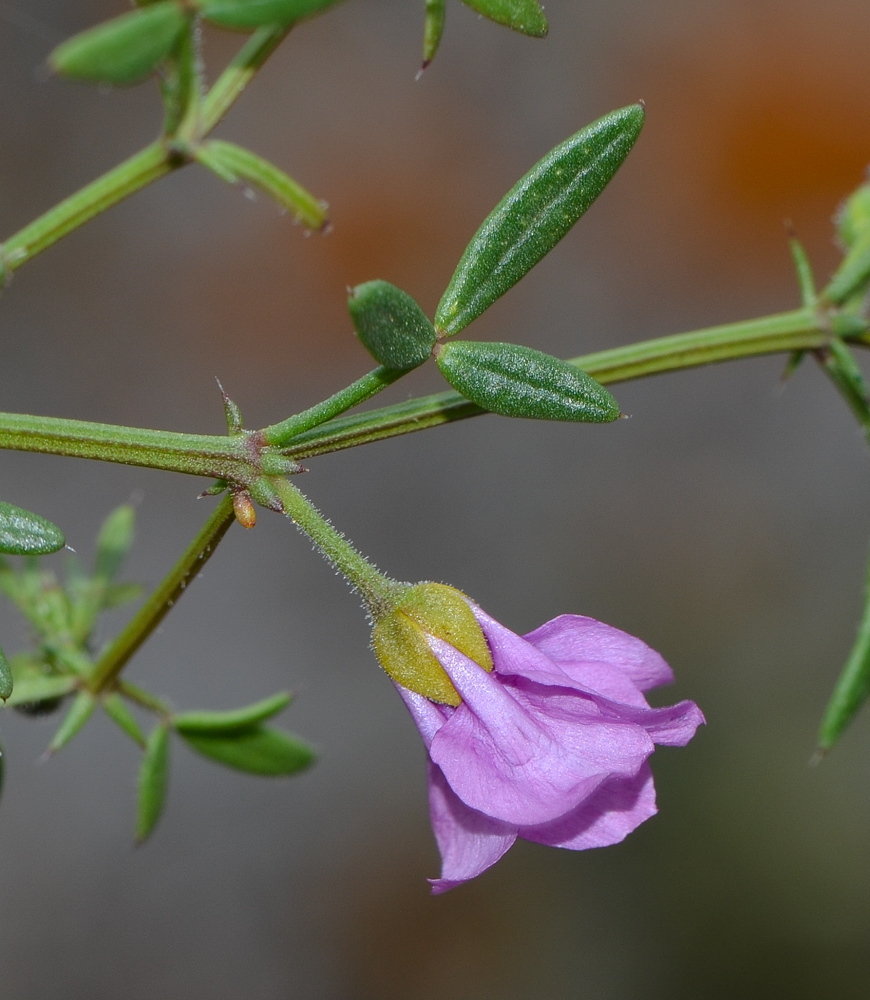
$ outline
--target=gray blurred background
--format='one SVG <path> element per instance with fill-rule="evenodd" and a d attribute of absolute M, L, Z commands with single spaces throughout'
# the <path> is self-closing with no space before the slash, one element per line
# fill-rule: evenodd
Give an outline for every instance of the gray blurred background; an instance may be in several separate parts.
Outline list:
<path fill-rule="evenodd" d="M 870 729 L 865 712 L 821 768 L 807 767 L 821 710 L 855 632 L 870 524 L 870 459 L 845 405 L 809 363 L 783 388 L 782 359 L 766 358 L 617 387 L 630 420 L 606 427 L 564 426 L 488 417 L 311 461 L 303 488 L 379 565 L 400 578 L 451 581 L 519 633 L 563 612 L 588 613 L 645 638 L 673 664 L 679 682 L 659 699 L 696 698 L 710 723 L 688 748 L 654 755 L 661 813 L 617 848 L 574 854 L 521 843 L 479 880 L 434 900 L 423 878 L 439 872 L 425 802 L 424 753 L 413 725 L 369 651 L 366 624 L 353 596 L 283 519 L 263 514 L 255 532 L 233 529 L 201 579 L 129 668 L 128 677 L 185 707 L 232 707 L 290 685 L 298 697 L 282 721 L 322 749 L 314 770 L 286 783 L 242 777 L 176 748 L 168 810 L 151 843 L 132 849 L 137 749 L 100 718 L 50 763 L 38 763 L 57 721 L 1 716 L 8 778 L 0 811 L 0 995 L 18 1000 L 301 998 L 308 1000 L 464 1000 L 866 997 L 870 922 Z M 794 307 L 798 299 L 782 223 L 791 218 L 823 280 L 837 263 L 829 217 L 870 160 L 870 8 L 858 0 L 550 0 L 547 41 L 517 37 L 452 1 L 441 53 L 418 83 L 423 1 L 353 0 L 294 31 L 218 132 L 271 158 L 331 205 L 333 233 L 308 237 L 264 197 L 254 202 L 194 166 L 164 180 L 71 236 L 17 273 L 0 300 L 1 409 L 218 434 L 223 428 L 216 374 L 256 427 L 319 400 L 370 367 L 345 314 L 345 286 L 380 276 L 407 288 L 431 313 L 467 240 L 503 192 L 549 148 L 603 112 L 644 97 L 648 125 L 624 169 L 579 226 L 529 277 L 474 324 L 473 337 L 518 341 L 563 356 Z M 161 118 L 154 85 L 107 93 L 46 78 L 42 61 L 55 42 L 123 9 L 121 0 L 4 0 L 0 5 L 0 235 L 7 235 L 154 137 Z M 132 495 L 139 497 L 139 536 L 127 576 L 155 584 L 207 515 L 201 481 L 156 472 L 11 453 L 0 455 L 2 497 L 52 517 L 84 557 L 106 512 Z M 205 50 L 212 79 L 241 38 L 208 30 Z M 429 366 L 392 389 L 390 400 L 443 387 Z M 7 653 L 27 643 L 26 627 L 4 606 L 0 626 Z"/>

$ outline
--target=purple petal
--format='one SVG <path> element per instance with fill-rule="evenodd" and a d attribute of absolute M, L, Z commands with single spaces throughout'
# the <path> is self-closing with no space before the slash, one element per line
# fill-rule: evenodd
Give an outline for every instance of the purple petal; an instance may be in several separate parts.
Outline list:
<path fill-rule="evenodd" d="M 404 687 L 398 683 L 394 682 L 396 688 L 406 705 L 417 727 L 425 746 L 428 752 L 434 736 L 455 710 L 453 707 L 433 703 L 423 696 Z"/>
<path fill-rule="evenodd" d="M 610 703 L 601 698 L 598 703 L 604 714 L 628 722 L 632 722 L 644 728 L 655 744 L 673 746 L 685 746 L 693 737 L 699 725 L 705 724 L 706 720 L 698 706 L 693 701 L 687 700 L 668 707 L 642 709 Z"/>
<path fill-rule="evenodd" d="M 524 839 L 551 846 L 577 850 L 608 846 L 620 842 L 639 825 L 657 812 L 652 774 L 648 764 L 644 765 L 633 779 L 612 779 L 601 785 L 595 794 L 570 813 L 548 824 L 532 828 L 521 828 L 519 834 Z"/>
<path fill-rule="evenodd" d="M 430 761 L 428 765 L 429 797 L 431 822 L 442 860 L 442 871 L 440 879 L 430 879 L 433 894 L 440 894 L 480 874 L 498 861 L 515 842 L 518 828 L 500 822 L 466 806 L 451 789 L 440 769 Z"/>
<path fill-rule="evenodd" d="M 436 733 L 430 748 L 430 759 L 439 765 L 453 790 L 468 806 L 496 819 L 519 825 L 536 825 L 557 819 L 583 802 L 609 777 L 633 778 L 654 747 L 650 738 L 641 726 L 604 717 L 593 700 L 566 688 L 545 687 L 527 682 L 510 684 L 484 670 L 444 641 L 433 639 L 429 642 L 464 701 Z"/>
<path fill-rule="evenodd" d="M 581 684 L 588 684 L 595 672 L 583 669 L 589 665 L 614 667 L 630 678 L 641 692 L 673 681 L 673 673 L 663 658 L 638 638 L 591 618 L 574 615 L 562 615 L 544 624 L 523 638 L 555 662 Z"/>

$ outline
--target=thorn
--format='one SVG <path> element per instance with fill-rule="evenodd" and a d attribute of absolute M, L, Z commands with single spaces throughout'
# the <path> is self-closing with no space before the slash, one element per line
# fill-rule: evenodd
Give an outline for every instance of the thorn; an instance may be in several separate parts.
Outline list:
<path fill-rule="evenodd" d="M 814 768 L 818 766 L 827 754 L 827 750 L 820 747 L 815 750 L 808 762 L 808 766 Z"/>

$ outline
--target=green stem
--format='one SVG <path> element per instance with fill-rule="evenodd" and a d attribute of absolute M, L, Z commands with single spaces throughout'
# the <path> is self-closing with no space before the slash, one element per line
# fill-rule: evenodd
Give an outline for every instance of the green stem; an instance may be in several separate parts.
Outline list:
<path fill-rule="evenodd" d="M 47 453 L 135 465 L 202 476 L 246 482 L 254 475 L 252 463 L 257 457 L 246 448 L 252 440 L 251 436 L 212 436 L 161 431 L 48 417 L 0 413 L 0 448 Z"/>
<path fill-rule="evenodd" d="M 5 241 L 0 247 L 0 284 L 5 271 L 13 271 L 94 217 L 189 161 L 186 145 L 197 142 L 209 134 L 227 112 L 259 69 L 290 29 L 270 27 L 255 32 L 219 78 L 199 108 L 196 100 L 191 107 L 191 129 L 195 120 L 200 123 L 201 135 L 185 134 L 176 146 L 170 137 L 159 139 L 54 207 Z"/>
<path fill-rule="evenodd" d="M 202 569 L 233 522 L 234 514 L 232 499 L 226 496 L 217 507 L 202 529 L 169 573 L 152 593 L 144 604 L 96 663 L 87 683 L 92 693 L 98 693 L 112 686 L 127 663 L 157 627 L 189 584 Z"/>
<path fill-rule="evenodd" d="M 261 27 L 252 34 L 244 46 L 223 72 L 207 94 L 202 109 L 202 118 L 204 135 L 210 133 L 226 114 L 261 67 L 293 27 Z"/>
<path fill-rule="evenodd" d="M 381 366 L 364 376 L 326 400 L 285 420 L 265 428 L 261 432 L 268 445 L 283 447 L 294 437 L 338 415 L 370 398 L 394 382 L 407 372 L 391 369 Z"/>
<path fill-rule="evenodd" d="M 829 343 L 831 337 L 815 310 L 804 308 L 785 313 L 641 342 L 575 358 L 570 361 L 605 384 L 609 384 L 717 362 L 772 353 L 822 348 Z M 331 452 L 479 415 L 484 411 L 455 392 L 444 392 L 356 415 L 329 421 L 295 438 L 284 453 L 297 459 Z"/>
<path fill-rule="evenodd" d="M 345 576 L 362 597 L 373 616 L 389 611 L 395 605 L 396 597 L 406 586 L 384 576 L 338 531 L 330 524 L 296 487 L 284 478 L 274 477 L 271 482 L 282 503 L 283 511 L 311 540 L 328 561 Z"/>
<path fill-rule="evenodd" d="M 164 143 L 158 140 L 60 203 L 8 239 L 0 248 L 0 276 L 3 269 L 14 271 L 78 227 L 179 166 L 181 161 L 173 159 Z"/>

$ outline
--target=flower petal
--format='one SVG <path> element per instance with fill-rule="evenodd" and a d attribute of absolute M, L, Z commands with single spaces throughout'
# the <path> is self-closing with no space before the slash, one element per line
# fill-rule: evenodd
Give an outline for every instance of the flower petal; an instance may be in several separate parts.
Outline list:
<path fill-rule="evenodd" d="M 515 842 L 517 835 L 517 826 L 502 823 L 466 806 L 451 789 L 440 769 L 430 761 L 428 765 L 429 797 L 431 822 L 442 860 L 442 871 L 440 879 L 430 879 L 433 894 L 440 894 L 480 874 L 498 861 Z"/>
<path fill-rule="evenodd" d="M 698 727 L 706 722 L 703 713 L 693 701 L 685 700 L 672 706 L 640 709 L 608 702 L 604 699 L 599 699 L 598 703 L 605 715 L 610 715 L 623 721 L 632 722 L 644 728 L 655 744 L 671 746 L 685 746 L 693 737 Z"/>
<path fill-rule="evenodd" d="M 644 764 L 634 779 L 612 779 L 602 784 L 592 796 L 570 813 L 548 824 L 532 828 L 522 827 L 518 833 L 522 838 L 546 845 L 576 850 L 607 846 L 620 842 L 639 825 L 657 812 L 652 774 L 648 764 Z"/>
<path fill-rule="evenodd" d="M 444 641 L 430 638 L 430 645 L 464 700 L 431 740 L 430 757 L 442 770 L 453 791 L 470 807 L 498 820 L 519 825 L 537 825 L 558 818 L 582 803 L 608 778 L 633 778 L 654 747 L 643 727 L 603 716 L 593 700 L 569 689 L 542 686 L 527 682 L 511 684 L 484 670 Z"/>
<path fill-rule="evenodd" d="M 396 688 L 406 705 L 420 733 L 427 751 L 430 747 L 434 736 L 455 710 L 451 707 L 434 703 L 418 693 L 413 692 L 394 682 Z"/>
<path fill-rule="evenodd" d="M 559 666 L 582 684 L 588 684 L 595 673 L 583 669 L 588 665 L 608 665 L 627 675 L 641 692 L 674 681 L 673 672 L 662 657 L 638 638 L 589 617 L 574 615 L 561 615 L 523 637 L 537 649 L 556 662 Z"/>

